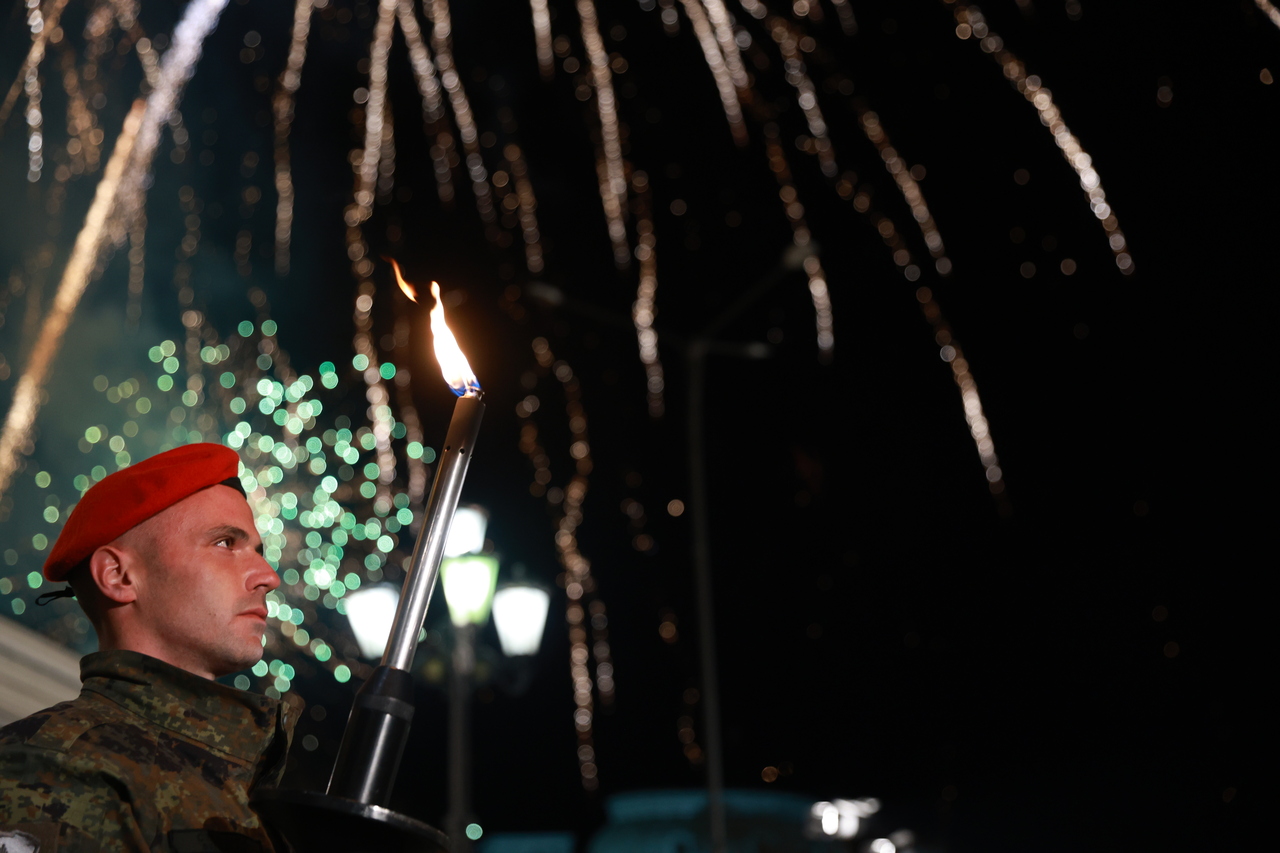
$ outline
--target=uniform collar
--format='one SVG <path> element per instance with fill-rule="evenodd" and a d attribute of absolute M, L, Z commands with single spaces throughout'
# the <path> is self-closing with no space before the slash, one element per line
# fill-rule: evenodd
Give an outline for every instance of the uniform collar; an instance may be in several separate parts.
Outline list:
<path fill-rule="evenodd" d="M 124 650 L 91 653 L 81 659 L 81 677 L 85 690 L 99 694 L 156 725 L 193 739 L 214 750 L 251 763 L 266 757 L 278 734 L 284 735 L 279 745 L 287 747 L 295 721 L 288 705 L 268 697 L 220 684 L 141 653 Z"/>

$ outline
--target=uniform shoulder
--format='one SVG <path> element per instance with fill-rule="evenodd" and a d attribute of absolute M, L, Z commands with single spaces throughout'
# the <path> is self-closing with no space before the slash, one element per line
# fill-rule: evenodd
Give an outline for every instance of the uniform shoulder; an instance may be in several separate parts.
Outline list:
<path fill-rule="evenodd" d="M 111 703 L 102 701 L 94 695 L 86 692 L 76 699 L 63 702 L 16 721 L 0 729 L 0 750 L 25 746 L 63 751 L 70 749 L 86 732 L 102 724 L 116 721 L 120 715 Z"/>
<path fill-rule="evenodd" d="M 0 828 L 42 839 L 50 832 L 57 839 L 55 849 L 78 853 L 82 851 L 143 849 L 117 845 L 115 839 L 136 837 L 137 833 L 131 803 L 136 793 L 126 782 L 118 749 L 102 748 L 114 733 L 122 732 L 110 708 L 100 708 L 98 703 L 73 700 L 46 709 L 0 729 Z M 6 848 L 0 840 L 0 849 L 29 849 L 17 846 Z"/>

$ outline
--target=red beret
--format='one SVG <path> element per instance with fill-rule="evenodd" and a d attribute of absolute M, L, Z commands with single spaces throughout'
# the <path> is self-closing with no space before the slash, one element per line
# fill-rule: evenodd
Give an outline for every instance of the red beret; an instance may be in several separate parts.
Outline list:
<path fill-rule="evenodd" d="M 224 484 L 243 491 L 238 479 L 239 456 L 236 452 L 224 446 L 210 443 L 198 443 L 178 447 L 156 455 L 111 474 L 90 488 L 76 505 L 67 520 L 44 565 L 44 575 L 50 581 L 62 581 L 71 569 L 89 557 L 96 549 L 113 541 L 132 528 L 182 500 L 209 486 Z"/>

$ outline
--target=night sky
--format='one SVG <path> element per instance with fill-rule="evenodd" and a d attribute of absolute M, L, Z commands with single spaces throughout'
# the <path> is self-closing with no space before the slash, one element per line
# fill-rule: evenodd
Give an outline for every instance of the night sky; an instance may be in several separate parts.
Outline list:
<path fill-rule="evenodd" d="M 540 80 L 528 3 L 487 0 L 454 7 L 454 47 L 491 173 L 510 141 L 523 147 L 537 201 L 547 269 L 530 275 L 520 250 L 488 241 L 464 169 L 455 170 L 453 206 L 439 202 L 406 44 L 396 35 L 389 84 L 396 137 L 395 185 L 364 227 L 370 257 L 394 255 L 419 287 L 436 278 L 450 297 L 450 320 L 485 389 L 488 413 L 464 498 L 486 505 L 503 570 L 556 584 L 555 507 L 533 493 L 515 405 L 531 393 L 556 487 L 572 476 L 562 384 L 536 360 L 531 341 L 542 337 L 579 381 L 593 461 L 578 539 L 606 608 L 617 696 L 594 720 L 600 790 L 584 792 L 577 765 L 564 593 L 557 588 L 545 642 L 520 696 L 503 689 L 505 669 L 476 693 L 474 811 L 487 832 L 565 829 L 589 836 L 610 793 L 703 783 L 678 736 L 682 716 L 702 735 L 690 513 L 671 515 L 670 501 L 689 502 L 687 347 L 727 310 L 706 367 L 706 458 L 727 785 L 828 797 L 879 796 L 889 818 L 938 850 L 1244 850 L 1275 784 L 1264 780 L 1263 685 L 1274 671 L 1268 487 L 1273 430 L 1264 414 L 1276 275 L 1274 118 L 1280 108 L 1280 32 L 1252 2 L 1148 4 L 1007 0 L 982 5 L 990 26 L 1044 84 L 1090 156 L 1129 244 L 1136 270 L 1124 276 L 1074 174 L 1034 111 L 975 40 L 957 39 L 952 8 L 943 2 L 856 0 L 857 35 L 842 35 L 830 4 L 822 22 L 800 21 L 817 45 L 806 57 L 841 169 L 897 227 L 922 275 L 909 281 L 869 219 L 841 197 L 796 140 L 807 132 L 772 39 L 734 4 L 759 56 L 746 147 L 734 146 L 709 70 L 682 10 L 677 35 L 632 0 L 598 4 L 606 47 L 627 62 L 615 78 L 628 160 L 652 185 L 666 414 L 651 419 L 631 316 L 639 265 L 615 268 L 596 180 L 597 115 L 581 70 Z M 128 264 L 121 250 L 82 303 L 55 371 L 28 468 L 70 477 L 88 467 L 74 450 L 94 374 L 149 369 L 146 348 L 182 333 L 172 254 L 185 232 L 178 188 L 192 186 L 204 213 L 191 281 L 196 305 L 225 336 L 257 313 L 246 294 L 261 289 L 294 368 L 312 374 L 323 360 L 350 365 L 354 287 L 342 216 L 354 186 L 348 154 L 363 144 L 353 90 L 365 85 L 375 3 L 332 0 L 314 19 L 290 138 L 297 200 L 290 273 L 273 272 L 272 94 L 287 53 L 292 4 L 234 0 L 222 16 L 181 104 L 191 150 L 176 164 L 166 135 L 148 202 L 147 267 L 140 325 L 126 319 Z M 40 184 L 27 184 L 21 98 L 0 139 L 1 271 L 10 275 L 0 339 L 8 400 L 100 172 L 69 181 L 64 209 L 47 213 L 55 154 Z M 452 403 L 430 355 L 426 310 L 406 303 L 379 259 L 373 335 L 388 350 L 398 317 L 410 317 L 409 340 L 393 356 L 408 368 L 427 443 L 442 442 Z M 420 678 L 418 719 L 393 807 L 438 825 L 445 808 L 446 697 L 441 682 Z M 765 122 L 774 122 L 830 285 L 836 343 L 830 364 L 819 361 L 806 274 L 783 261 L 793 238 L 765 152 Z M 316 674 L 293 685 L 310 706 L 287 784 L 323 787 L 355 685 Z M 969 359 L 1005 478 L 1000 499 L 990 493 L 955 384 L 916 296 L 928 287 Z M 856 121 L 869 108 L 917 176 L 954 268 L 941 278 L 893 180 Z M 103 60 L 107 99 L 98 111 L 108 149 L 142 77 L 134 55 Z M 0 81 L 11 82 L 30 39 L 16 2 L 0 30 Z M 66 145 L 65 102 L 54 63 L 45 72 L 46 145 Z M 553 33 L 584 58 L 574 4 L 553 0 Z M 149 3 L 139 20 L 149 34 L 170 32 L 183 5 Z M 344 367 L 342 411 L 359 423 L 364 386 Z M 12 500 L 0 525 L 5 541 L 31 536 Z M 63 22 L 77 51 L 86 5 L 72 2 Z M 442 600 L 429 614 L 433 648 L 449 634 Z M 52 262 L 35 275 L 29 260 L 46 241 Z M 748 343 L 768 343 L 766 358 L 742 357 Z M 235 257 L 242 232 L 252 236 L 248 259 Z M 3 566 L 16 579 L 34 566 Z"/>

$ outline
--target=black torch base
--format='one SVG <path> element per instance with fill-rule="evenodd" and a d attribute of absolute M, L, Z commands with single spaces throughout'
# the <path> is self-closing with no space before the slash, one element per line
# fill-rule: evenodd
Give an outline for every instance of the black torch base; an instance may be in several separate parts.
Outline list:
<path fill-rule="evenodd" d="M 422 822 L 383 807 L 317 792 L 267 789 L 255 793 L 251 805 L 267 826 L 284 838 L 294 853 L 449 853 L 448 839 L 442 832 Z"/>

